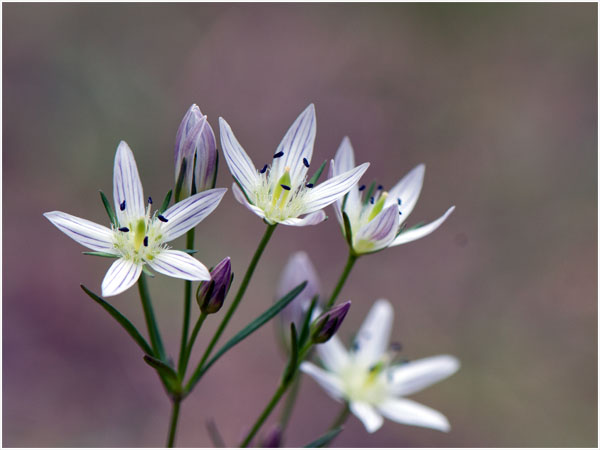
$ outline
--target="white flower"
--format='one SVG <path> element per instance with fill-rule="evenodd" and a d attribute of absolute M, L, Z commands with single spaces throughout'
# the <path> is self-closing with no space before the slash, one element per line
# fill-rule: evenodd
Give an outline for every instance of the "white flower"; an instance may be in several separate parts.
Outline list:
<path fill-rule="evenodd" d="M 324 370 L 309 362 L 302 363 L 301 370 L 310 375 L 336 400 L 349 402 L 350 411 L 361 420 L 368 432 L 374 432 L 382 426 L 384 416 L 393 421 L 409 425 L 426 427 L 449 432 L 450 426 L 445 416 L 431 408 L 401 397 L 415 393 L 455 373 L 459 367 L 458 359 L 448 355 L 440 355 L 400 364 L 392 364 L 392 354 L 387 352 L 393 319 L 393 309 L 387 300 L 378 300 L 373 306 L 358 333 L 351 351 L 347 351 L 336 336 L 324 344 L 317 346 L 318 354 L 326 370 Z"/>
<path fill-rule="evenodd" d="M 371 253 L 385 248 L 410 242 L 421 238 L 435 231 L 447 218 L 454 211 L 454 206 L 450 207 L 441 217 L 430 223 L 416 228 L 404 230 L 402 226 L 404 222 L 416 205 L 423 183 L 425 167 L 422 163 L 414 168 L 391 189 L 385 193 L 380 185 L 374 192 L 366 192 L 366 187 L 355 185 L 350 189 L 346 198 L 338 200 L 334 205 L 335 212 L 345 234 L 342 210 L 346 212 L 351 226 L 353 251 L 357 254 Z M 349 140 L 346 136 L 335 154 L 334 163 L 330 167 L 330 176 L 334 176 L 342 172 L 348 171 L 354 167 L 354 152 Z"/>
<path fill-rule="evenodd" d="M 233 185 L 233 193 L 237 200 L 271 225 L 278 223 L 295 226 L 315 225 L 327 218 L 322 209 L 344 195 L 357 182 L 368 167 L 368 163 L 338 175 L 316 186 L 307 182 L 306 177 L 311 160 L 316 130 L 316 121 L 314 107 L 311 103 L 292 125 L 277 148 L 270 169 L 267 164 L 258 171 L 237 140 L 228 124 L 223 118 L 219 119 L 223 152 L 231 172 L 237 183 Z"/>
<path fill-rule="evenodd" d="M 168 209 L 161 215 L 150 215 L 151 200 L 149 197 L 147 208 L 133 153 L 125 142 L 121 141 L 117 149 L 114 166 L 113 188 L 118 226 L 107 227 L 58 211 L 48 212 L 44 214 L 55 226 L 77 242 L 93 250 L 115 255 L 118 259 L 111 265 L 102 283 L 102 296 L 111 296 L 121 293 L 133 285 L 140 276 L 143 264 L 147 264 L 156 271 L 170 276 L 190 280 L 210 280 L 210 274 L 206 267 L 194 258 L 184 252 L 169 249 L 166 243 L 182 235 L 195 226 L 213 211 L 218 205 L 227 189 L 213 189 L 191 196 Z"/>

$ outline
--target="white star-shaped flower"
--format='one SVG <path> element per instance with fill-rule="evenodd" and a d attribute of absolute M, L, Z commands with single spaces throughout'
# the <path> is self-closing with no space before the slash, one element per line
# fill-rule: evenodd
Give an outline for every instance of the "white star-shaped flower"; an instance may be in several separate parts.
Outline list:
<path fill-rule="evenodd" d="M 445 416 L 435 410 L 403 397 L 417 392 L 455 373 L 459 367 L 459 361 L 450 355 L 440 355 L 400 364 L 393 364 L 393 356 L 388 351 L 388 344 L 393 322 L 393 308 L 387 300 L 378 300 L 373 306 L 357 335 L 352 350 L 347 351 L 337 336 L 333 336 L 329 341 L 316 347 L 325 370 L 309 362 L 302 363 L 301 370 L 310 375 L 336 400 L 348 402 L 351 412 L 362 421 L 368 432 L 374 432 L 382 426 L 384 416 L 393 421 L 404 424 L 431 428 L 449 432 L 450 426 Z"/>
<path fill-rule="evenodd" d="M 403 224 L 416 205 L 423 183 L 425 167 L 422 163 L 414 168 L 391 189 L 385 193 L 380 186 L 372 192 L 368 192 L 364 185 L 360 186 L 356 185 L 350 189 L 346 198 L 338 200 L 334 205 L 336 215 L 345 234 L 342 210 L 347 214 L 351 227 L 352 235 L 352 249 L 357 254 L 371 253 L 385 248 L 410 242 L 422 238 L 436 230 L 454 210 L 454 206 L 450 207 L 443 215 L 431 223 L 415 228 L 404 230 Z M 330 176 L 334 176 L 352 169 L 355 165 L 353 149 L 347 136 L 342 142 L 335 155 L 334 162 L 330 167 Z"/>
<path fill-rule="evenodd" d="M 118 224 L 109 228 L 75 216 L 58 211 L 48 212 L 44 214 L 54 225 L 74 240 L 92 250 L 115 255 L 117 259 L 110 267 L 102 283 L 102 296 L 117 295 L 130 287 L 138 280 L 144 264 L 163 274 L 188 280 L 210 280 L 210 273 L 205 266 L 187 253 L 169 249 L 166 243 L 182 235 L 199 223 L 217 207 L 226 191 L 222 188 L 209 190 L 192 196 L 174 205 L 159 215 L 150 213 L 151 198 L 147 206 L 133 153 L 125 142 L 121 140 L 115 156 L 113 185 L 115 207 Z"/>
<path fill-rule="evenodd" d="M 306 176 L 311 161 L 316 130 L 315 106 L 311 104 L 300 115 L 289 129 L 275 152 L 271 166 L 267 165 L 258 170 L 237 140 L 228 124 L 223 118 L 219 119 L 223 152 L 230 170 L 237 183 L 233 185 L 233 192 L 236 199 L 269 224 L 282 224 L 296 226 L 316 225 L 327 217 L 322 209 L 344 195 L 352 186 L 356 184 L 369 165 L 365 163 L 344 173 L 340 173 L 324 182 L 315 186 L 308 182 Z"/>

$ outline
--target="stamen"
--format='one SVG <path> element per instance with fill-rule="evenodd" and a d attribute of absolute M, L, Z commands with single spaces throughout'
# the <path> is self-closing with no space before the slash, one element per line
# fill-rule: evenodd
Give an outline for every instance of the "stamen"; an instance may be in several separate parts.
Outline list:
<path fill-rule="evenodd" d="M 284 154 L 284 152 L 282 151 L 279 152 L 273 155 L 273 157 L 274 159 L 282 157 Z"/>
<path fill-rule="evenodd" d="M 129 232 L 129 228 L 125 227 L 122 227 L 118 229 L 119 231 L 124 232 Z"/>
<path fill-rule="evenodd" d="M 143 245 L 146 247 L 148 247 L 148 236 L 145 236 L 143 241 Z"/>
<path fill-rule="evenodd" d="M 126 206 L 126 200 L 122 200 L 124 201 L 120 204 L 120 210 L 123 211 L 125 210 Z"/>
<path fill-rule="evenodd" d="M 168 222 L 168 219 L 166 218 L 162 215 L 159 215 L 157 216 L 158 218 L 161 222 L 166 222 L 164 223 Z"/>
<path fill-rule="evenodd" d="M 382 210 L 384 206 L 388 194 L 387 192 L 383 192 L 379 197 L 375 205 L 372 209 L 368 219 L 370 221 L 374 219 Z M 373 203 L 373 197 L 370 202 Z"/>
<path fill-rule="evenodd" d="M 382 190 L 383 188 L 383 186 L 382 185 L 378 185 L 377 190 Z"/>
<path fill-rule="evenodd" d="M 281 184 L 281 186 L 284 190 L 288 191 L 291 190 L 291 187 L 283 184 Z"/>
<path fill-rule="evenodd" d="M 307 183 L 306 186 L 308 188 L 313 188 L 314 186 L 315 185 L 311 183 Z"/>
<path fill-rule="evenodd" d="M 365 190 L 366 186 L 365 185 L 361 185 L 359 188 L 359 191 L 361 191 Z"/>
<path fill-rule="evenodd" d="M 399 211 L 399 215 L 402 215 L 402 213 L 403 212 Z"/>
<path fill-rule="evenodd" d="M 398 198 L 397 201 L 398 201 L 398 205 L 401 205 L 402 203 L 400 198 Z"/>
<path fill-rule="evenodd" d="M 373 204 L 374 204 L 374 197 L 371 197 L 370 199 L 370 203 Z"/>
<path fill-rule="evenodd" d="M 153 203 L 152 198 L 150 195 L 148 198 L 148 204 L 152 204 Z"/>
<path fill-rule="evenodd" d="M 263 168 L 259 171 L 261 174 L 265 173 L 268 167 L 268 164 L 265 164 Z"/>
<path fill-rule="evenodd" d="M 303 158 L 303 162 L 305 166 L 305 167 L 309 168 L 310 167 L 309 160 L 308 162 L 307 158 Z"/>
<path fill-rule="evenodd" d="M 279 208 L 281 208 L 285 205 L 291 189 L 290 187 L 291 183 L 290 172 L 290 168 L 285 166 L 285 170 L 283 174 L 279 179 L 273 191 L 272 198 L 272 206 L 275 207 L 279 200 Z"/>

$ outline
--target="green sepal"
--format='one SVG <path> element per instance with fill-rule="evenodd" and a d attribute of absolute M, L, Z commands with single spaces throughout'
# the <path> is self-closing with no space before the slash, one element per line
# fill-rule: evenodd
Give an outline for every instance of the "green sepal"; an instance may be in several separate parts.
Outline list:
<path fill-rule="evenodd" d="M 155 275 L 145 264 L 143 266 L 142 264 L 142 269 L 143 273 L 144 273 L 148 276 L 154 279 Z"/>
<path fill-rule="evenodd" d="M 374 180 L 369 187 L 364 198 L 363 199 L 363 204 L 365 205 L 369 202 L 371 197 L 372 197 L 374 191 L 377 184 Z"/>
<path fill-rule="evenodd" d="M 189 393 L 204 374 L 216 361 L 228 351 L 266 323 L 274 317 L 293 300 L 305 287 L 308 282 L 304 281 L 289 292 L 253 321 L 229 340 L 202 368 L 188 383 L 186 393 Z"/>
<path fill-rule="evenodd" d="M 175 201 L 178 202 L 180 198 L 182 188 L 186 170 L 187 166 L 187 163 L 186 158 L 183 158 L 180 166 L 180 170 L 176 181 L 175 190 Z"/>
<path fill-rule="evenodd" d="M 318 295 L 315 295 L 312 299 L 303 322 L 298 340 L 298 347 L 304 347 L 304 345 L 308 339 L 309 335 L 310 327 L 311 320 L 313 312 L 318 300 Z"/>
<path fill-rule="evenodd" d="M 154 357 L 148 355 L 144 355 L 143 360 L 149 365 L 155 369 L 163 376 L 171 381 L 179 382 L 177 374 L 174 369 L 164 362 Z"/>
<path fill-rule="evenodd" d="M 320 437 L 308 444 L 303 447 L 305 448 L 318 448 L 326 446 L 330 442 L 343 430 L 343 427 L 339 427 L 331 430 L 326 433 Z"/>
<path fill-rule="evenodd" d="M 184 250 L 179 250 L 181 251 L 188 254 L 192 255 L 198 252 L 198 250 L 188 249 L 182 249 Z"/>
<path fill-rule="evenodd" d="M 112 259 L 118 258 L 121 256 L 105 252 L 94 251 L 90 251 L 88 252 L 82 252 L 82 254 L 87 255 L 103 257 L 108 258 L 114 258 Z"/>
<path fill-rule="evenodd" d="M 171 190 L 169 190 L 165 197 L 162 204 L 160 208 L 157 212 L 157 214 L 161 214 L 165 212 L 169 205 L 172 195 L 173 191 Z"/>
<path fill-rule="evenodd" d="M 290 325 L 291 344 L 290 345 L 290 358 L 282 377 L 282 383 L 287 384 L 294 376 L 297 369 L 298 363 L 298 337 L 295 325 L 293 322 Z"/>
<path fill-rule="evenodd" d="M 101 306 L 115 319 L 136 342 L 147 355 L 153 356 L 154 352 L 143 337 L 131 322 L 120 313 L 117 309 L 100 297 L 88 289 L 84 285 L 80 285 L 86 294 Z"/>
<path fill-rule="evenodd" d="M 315 185 L 320 177 L 326 165 L 327 161 L 326 159 L 319 167 L 317 170 L 310 179 L 308 183 L 308 184 L 312 184 Z"/>
<path fill-rule="evenodd" d="M 351 249 L 353 248 L 353 238 L 351 225 L 350 220 L 348 214 L 344 211 L 342 211 L 343 220 L 344 224 L 344 232 L 346 240 Z"/>
<path fill-rule="evenodd" d="M 118 228 L 118 222 L 114 209 L 105 195 L 102 191 L 99 191 L 101 198 L 103 204 L 109 217 L 111 224 L 116 228 Z"/>
<path fill-rule="evenodd" d="M 234 181 L 238 186 L 244 195 L 247 201 L 251 204 L 253 204 L 247 194 L 245 190 L 242 186 L 240 182 L 238 181 L 236 177 L 232 177 Z M 269 226 L 268 222 L 265 221 L 265 224 L 266 222 Z"/>

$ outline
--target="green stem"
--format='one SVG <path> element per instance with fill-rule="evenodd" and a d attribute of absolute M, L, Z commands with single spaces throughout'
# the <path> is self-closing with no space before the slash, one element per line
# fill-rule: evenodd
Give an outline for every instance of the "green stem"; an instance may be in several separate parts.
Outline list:
<path fill-rule="evenodd" d="M 301 377 L 295 376 L 291 386 L 290 391 L 287 396 L 282 412 L 279 423 L 281 432 L 283 434 L 289 422 L 299 390 L 300 386 Z"/>
<path fill-rule="evenodd" d="M 142 272 L 138 281 L 138 289 L 148 329 L 153 350 L 158 357 L 163 361 L 165 354 L 164 349 L 160 334 L 154 314 L 148 289 L 145 274 Z"/>
<path fill-rule="evenodd" d="M 184 362 L 179 374 L 181 379 L 183 380 L 192 350 L 194 344 L 197 336 L 208 314 L 202 312 L 199 317 L 196 323 L 189 340 L 188 344 L 186 348 L 185 353 L 183 360 Z"/>
<path fill-rule="evenodd" d="M 248 285 L 259 260 L 276 227 L 276 224 L 272 225 L 268 225 L 266 230 L 247 269 L 238 291 L 226 314 L 220 324 L 217 330 L 205 352 L 196 370 L 199 371 L 207 360 L 239 304 L 245 292 Z"/>
<path fill-rule="evenodd" d="M 173 402 L 169 431 L 167 443 L 167 447 L 170 448 L 174 447 L 175 438 L 178 421 L 181 400 L 176 398 Z"/>
<path fill-rule="evenodd" d="M 187 280 L 185 281 L 184 302 L 184 312 L 179 358 L 178 371 L 182 379 L 185 371 L 185 366 L 187 365 L 187 361 L 185 358 L 185 354 L 187 346 L 187 340 L 189 327 L 192 291 L 192 281 Z M 194 229 L 192 228 L 186 233 L 186 248 L 193 251 L 194 243 Z"/>
<path fill-rule="evenodd" d="M 331 431 L 343 425 L 349 416 L 350 412 L 349 404 L 346 401 L 343 408 L 338 415 L 334 421 L 330 426 L 329 431 Z"/>
<path fill-rule="evenodd" d="M 326 310 L 331 308 L 335 302 L 347 279 L 355 263 L 359 256 L 350 251 L 347 262 L 341 275 L 336 286 L 329 299 L 326 305 Z"/>
<path fill-rule="evenodd" d="M 264 422 L 277 404 L 280 399 L 287 389 L 290 383 L 286 383 L 282 382 L 269 402 L 255 423 L 250 431 L 240 445 L 243 448 L 247 447 L 250 442 L 256 434 Z"/>

